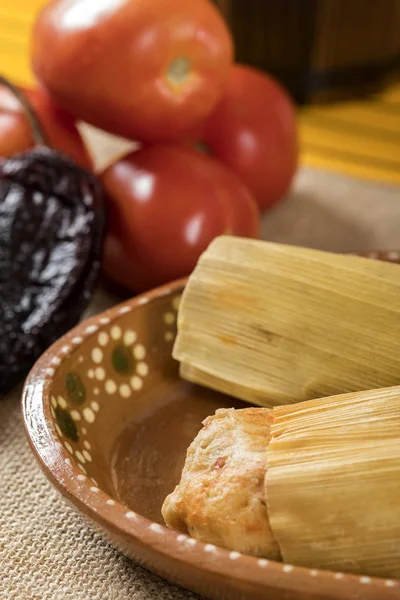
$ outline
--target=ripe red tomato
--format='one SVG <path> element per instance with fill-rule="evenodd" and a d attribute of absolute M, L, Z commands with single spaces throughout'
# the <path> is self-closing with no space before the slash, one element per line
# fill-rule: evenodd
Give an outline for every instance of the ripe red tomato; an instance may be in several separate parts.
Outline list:
<path fill-rule="evenodd" d="M 207 121 L 203 140 L 210 149 L 212 154 L 235 171 L 252 192 L 262 210 L 269 208 L 283 198 L 289 188 L 297 166 L 298 152 L 295 109 L 291 99 L 277 81 L 260 71 L 246 66 L 237 65 L 232 68 L 227 86 L 220 102 Z"/>
<path fill-rule="evenodd" d="M 207 247 L 213 238 L 224 233 L 250 237 L 259 237 L 259 216 L 257 207 L 246 187 L 230 172 L 215 160 L 189 148 L 164 144 L 147 147 L 132 153 L 107 169 L 102 177 L 109 200 L 109 229 L 105 244 L 104 271 L 112 279 L 136 292 L 146 289 L 189 274 L 193 270 L 200 255 Z"/>
<path fill-rule="evenodd" d="M 77 129 L 73 118 L 63 110 L 55 106 L 45 91 L 39 89 L 23 90 L 36 113 L 51 146 L 69 156 L 82 166 L 91 170 L 92 163 Z M 8 157 L 31 148 L 35 145 L 29 123 L 26 118 L 24 111 L 20 103 L 10 90 L 3 85 L 0 85 L 0 157 Z"/>
<path fill-rule="evenodd" d="M 198 124 L 213 108 L 221 96 L 231 64 L 233 51 L 231 36 L 217 8 L 208 0 L 57 0 L 47 5 L 39 16 L 34 29 L 32 62 L 35 73 L 60 104 L 84 120 L 110 132 L 130 138 L 146 141 L 178 139 Z"/>

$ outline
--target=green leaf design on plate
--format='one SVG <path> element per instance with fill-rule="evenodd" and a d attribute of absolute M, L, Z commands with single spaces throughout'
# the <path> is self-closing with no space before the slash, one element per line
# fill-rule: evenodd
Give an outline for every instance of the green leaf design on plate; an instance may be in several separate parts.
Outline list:
<path fill-rule="evenodd" d="M 73 441 L 78 441 L 79 437 L 76 425 L 69 412 L 58 406 L 55 409 L 55 415 L 56 421 L 62 432 L 66 437 Z"/>
<path fill-rule="evenodd" d="M 124 346 L 118 346 L 113 350 L 112 357 L 112 361 L 114 369 L 119 373 L 123 375 L 129 375 L 133 372 L 134 368 L 134 361 L 131 352 L 131 350 Z"/>
<path fill-rule="evenodd" d="M 86 397 L 86 391 L 81 379 L 79 375 L 71 372 L 66 375 L 65 382 L 68 398 L 74 403 L 78 405 L 82 405 L 85 401 Z"/>

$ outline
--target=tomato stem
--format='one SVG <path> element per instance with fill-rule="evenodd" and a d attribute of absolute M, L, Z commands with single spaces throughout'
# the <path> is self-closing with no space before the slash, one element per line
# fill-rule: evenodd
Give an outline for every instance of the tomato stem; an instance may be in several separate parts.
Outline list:
<path fill-rule="evenodd" d="M 48 139 L 44 131 L 39 118 L 36 112 L 25 94 L 16 86 L 7 79 L 0 75 L 0 85 L 7 87 L 18 100 L 23 108 L 31 129 L 33 138 L 36 145 L 50 146 Z"/>
<path fill-rule="evenodd" d="M 171 84 L 177 86 L 182 85 L 187 79 L 190 73 L 191 69 L 191 62 L 187 58 L 183 57 L 178 57 L 171 62 L 167 69 L 167 77 L 170 83 Z"/>
<path fill-rule="evenodd" d="M 209 155 L 211 156 L 212 154 L 211 148 L 204 142 L 200 141 L 196 141 L 198 142 L 195 142 L 194 147 L 195 149 L 204 154 Z"/>

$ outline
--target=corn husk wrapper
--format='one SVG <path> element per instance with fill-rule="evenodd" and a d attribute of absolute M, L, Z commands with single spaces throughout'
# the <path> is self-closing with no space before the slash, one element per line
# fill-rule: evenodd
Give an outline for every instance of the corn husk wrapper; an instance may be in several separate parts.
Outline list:
<path fill-rule="evenodd" d="M 271 528 L 285 562 L 316 568 L 353 572 L 386 577 L 400 577 L 400 387 L 314 400 L 290 406 L 281 406 L 274 409 L 275 418 L 271 430 L 272 438 L 267 452 L 266 497 Z"/>
<path fill-rule="evenodd" d="M 271 406 L 348 392 L 400 384 L 400 267 L 396 265 L 354 256 L 339 255 L 313 250 L 227 236 L 216 239 L 202 256 L 188 283 L 182 299 L 178 319 L 178 333 L 173 354 L 181 363 L 181 373 L 183 377 L 259 405 Z"/>

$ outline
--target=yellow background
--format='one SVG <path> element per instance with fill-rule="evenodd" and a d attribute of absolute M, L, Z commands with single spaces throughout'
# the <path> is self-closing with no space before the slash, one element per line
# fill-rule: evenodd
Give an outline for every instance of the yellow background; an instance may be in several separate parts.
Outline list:
<path fill-rule="evenodd" d="M 300 111 L 299 124 L 303 164 L 340 172 L 358 177 L 396 184 L 400 184 L 400 83 L 381 94 L 364 101 L 356 101 L 331 105 L 307 107 Z M 44 4 L 46 0 L 0 0 L 0 69 L 3 74 L 19 83 L 32 84 L 34 80 L 29 67 L 29 40 L 32 23 L 39 8 Z"/>

